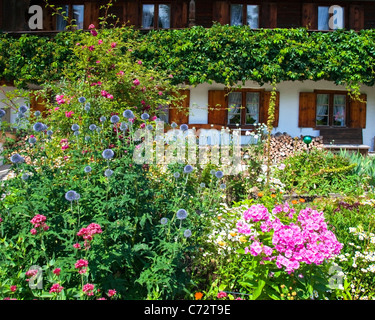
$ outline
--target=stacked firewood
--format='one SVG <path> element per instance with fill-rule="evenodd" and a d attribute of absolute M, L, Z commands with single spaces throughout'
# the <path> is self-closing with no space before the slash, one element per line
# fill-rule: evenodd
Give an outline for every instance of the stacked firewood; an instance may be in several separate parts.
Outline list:
<path fill-rule="evenodd" d="M 284 133 L 279 132 L 271 136 L 270 149 L 270 154 L 272 162 L 277 163 L 281 162 L 281 161 L 297 152 L 304 150 L 311 150 L 312 148 L 323 149 L 323 136 L 313 137 L 311 143 L 307 145 L 303 140 L 303 136 L 297 137 L 293 137 L 288 134 L 284 132 Z"/>

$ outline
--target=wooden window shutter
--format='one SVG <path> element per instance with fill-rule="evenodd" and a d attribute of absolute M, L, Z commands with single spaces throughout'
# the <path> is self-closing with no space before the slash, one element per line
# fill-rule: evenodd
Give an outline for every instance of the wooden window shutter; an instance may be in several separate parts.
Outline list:
<path fill-rule="evenodd" d="M 98 3 L 85 1 L 84 4 L 84 29 L 88 29 L 89 25 L 94 24 L 98 29 L 99 27 L 100 6 Z"/>
<path fill-rule="evenodd" d="M 230 23 L 230 19 L 229 12 L 230 12 L 229 5 L 227 1 L 214 1 L 213 6 L 213 20 L 214 22 L 218 22 L 223 25 L 229 24 Z"/>
<path fill-rule="evenodd" d="M 302 6 L 302 27 L 306 27 L 311 30 L 316 30 L 318 29 L 317 24 L 318 20 L 317 13 L 317 5 L 313 3 L 303 3 Z"/>
<path fill-rule="evenodd" d="M 263 91 L 262 96 L 259 113 L 259 122 L 262 123 L 267 124 L 268 118 L 268 114 L 269 106 L 271 95 L 271 91 Z M 280 93 L 276 91 L 275 111 L 275 118 L 273 123 L 273 127 L 277 127 L 278 126 L 279 116 L 279 99 Z"/>
<path fill-rule="evenodd" d="M 227 94 L 225 90 L 208 90 L 208 124 L 213 124 L 225 126 L 227 125 L 228 108 L 227 105 L 228 104 L 227 99 Z"/>
<path fill-rule="evenodd" d="M 357 31 L 364 29 L 364 6 L 362 5 L 350 5 L 349 10 L 349 28 L 353 29 Z"/>
<path fill-rule="evenodd" d="M 189 117 L 190 95 L 190 90 L 186 89 L 187 90 L 179 90 L 179 92 L 182 96 L 186 96 L 185 98 L 176 105 L 171 105 L 169 109 L 169 123 L 175 122 L 175 123 L 179 125 L 184 124 L 188 124 L 189 122 Z"/>
<path fill-rule="evenodd" d="M 366 112 L 367 96 L 366 94 L 362 94 L 359 96 L 360 100 L 357 100 L 349 99 L 349 119 L 348 126 L 352 128 L 366 128 Z"/>
<path fill-rule="evenodd" d="M 299 101 L 299 119 L 298 126 L 301 127 L 305 127 L 314 128 L 316 125 L 316 93 L 306 92 L 300 92 Z"/>

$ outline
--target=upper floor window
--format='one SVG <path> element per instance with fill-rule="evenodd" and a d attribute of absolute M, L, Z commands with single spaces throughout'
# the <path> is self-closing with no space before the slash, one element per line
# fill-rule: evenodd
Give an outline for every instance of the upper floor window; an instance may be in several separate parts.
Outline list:
<path fill-rule="evenodd" d="M 143 4 L 142 9 L 142 28 L 147 29 L 166 29 L 170 28 L 171 22 L 171 15 L 170 4 Z"/>
<path fill-rule="evenodd" d="M 66 29 L 67 25 L 71 23 L 77 27 L 74 28 L 79 29 L 83 29 L 84 21 L 84 5 L 62 5 L 61 8 L 60 13 L 61 14 L 56 16 L 56 30 L 62 31 Z"/>
<path fill-rule="evenodd" d="M 344 8 L 340 6 L 334 5 L 332 6 L 318 6 L 318 30 L 333 30 L 340 29 L 344 28 Z"/>
<path fill-rule="evenodd" d="M 230 24 L 234 26 L 243 25 L 247 25 L 254 29 L 259 27 L 259 6 L 257 5 L 232 4 L 230 8 Z"/>

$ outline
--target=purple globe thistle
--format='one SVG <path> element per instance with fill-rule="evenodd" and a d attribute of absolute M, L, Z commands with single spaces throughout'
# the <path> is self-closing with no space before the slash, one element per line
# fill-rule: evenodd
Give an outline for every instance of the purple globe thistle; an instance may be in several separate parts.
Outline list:
<path fill-rule="evenodd" d="M 122 131 L 126 131 L 128 128 L 127 124 L 123 122 L 120 124 L 120 130 Z"/>
<path fill-rule="evenodd" d="M 223 183 L 220 185 L 220 189 L 224 190 L 225 188 L 226 190 L 226 185 L 227 184 Z"/>
<path fill-rule="evenodd" d="M 24 105 L 20 106 L 18 110 L 20 113 L 24 113 L 28 111 L 28 107 Z"/>
<path fill-rule="evenodd" d="M 85 138 L 84 138 L 86 142 L 88 142 L 92 139 L 91 138 L 90 136 L 85 136 Z"/>
<path fill-rule="evenodd" d="M 88 112 L 90 111 L 91 107 L 90 103 L 87 103 L 84 108 L 85 111 Z"/>
<path fill-rule="evenodd" d="M 164 217 L 160 220 L 160 222 L 163 226 L 164 225 L 168 223 L 168 219 Z"/>
<path fill-rule="evenodd" d="M 85 97 L 82 97 L 78 98 L 78 101 L 81 103 L 85 103 L 86 102 L 86 98 Z"/>
<path fill-rule="evenodd" d="M 81 133 L 78 131 L 74 131 L 73 135 L 74 134 L 76 136 L 77 136 Z"/>
<path fill-rule="evenodd" d="M 44 130 L 45 130 L 45 125 L 43 123 L 39 122 L 35 123 L 33 127 L 34 131 L 40 132 Z"/>
<path fill-rule="evenodd" d="M 4 117 L 6 113 L 7 112 L 2 109 L 0 109 L 0 118 Z"/>
<path fill-rule="evenodd" d="M 47 133 L 48 136 L 50 136 L 54 133 L 53 132 L 52 130 L 48 130 Z"/>
<path fill-rule="evenodd" d="M 24 158 L 18 154 L 13 154 L 10 158 L 10 160 L 11 162 L 16 164 L 24 162 Z"/>
<path fill-rule="evenodd" d="M 204 182 L 202 182 L 201 184 L 200 182 L 200 187 L 202 188 L 206 188 L 204 187 L 206 186 Z"/>
<path fill-rule="evenodd" d="M 184 168 L 184 173 L 191 173 L 192 172 L 194 168 L 190 165 L 186 165 Z"/>
<path fill-rule="evenodd" d="M 66 200 L 70 201 L 71 202 L 75 200 L 77 200 L 81 197 L 80 196 L 76 191 L 72 190 L 71 190 L 67 192 L 66 192 L 65 196 Z"/>
<path fill-rule="evenodd" d="M 73 124 L 71 127 L 72 130 L 74 131 L 78 131 L 80 127 L 79 126 L 78 124 Z"/>
<path fill-rule="evenodd" d="M 120 119 L 117 115 L 113 115 L 110 119 L 110 122 L 116 124 L 114 123 L 118 123 L 120 120 Z"/>
<path fill-rule="evenodd" d="M 123 112 L 123 116 L 126 118 L 133 118 L 135 117 L 132 111 L 130 110 L 126 110 Z"/>
<path fill-rule="evenodd" d="M 35 144 L 37 140 L 35 137 L 30 137 L 28 141 L 29 141 L 30 144 Z"/>
<path fill-rule="evenodd" d="M 105 149 L 107 150 L 104 150 L 102 154 L 103 158 L 108 160 L 113 158 L 114 154 L 113 150 L 109 149 Z"/>
<path fill-rule="evenodd" d="M 190 229 L 186 229 L 184 232 L 184 237 L 187 238 L 191 236 L 192 234 L 191 230 Z"/>
<path fill-rule="evenodd" d="M 149 119 L 149 114 L 145 113 L 144 112 L 141 116 L 142 121 L 143 120 L 145 120 Z"/>
<path fill-rule="evenodd" d="M 186 210 L 184 209 L 179 209 L 177 212 L 177 219 L 184 220 L 182 219 L 186 219 L 188 214 Z"/>
<path fill-rule="evenodd" d="M 106 169 L 104 175 L 107 177 L 113 176 L 112 175 L 114 172 L 110 169 Z"/>
<path fill-rule="evenodd" d="M 34 116 L 37 117 L 39 117 L 41 114 L 41 112 L 37 110 L 37 111 L 34 112 Z"/>
<path fill-rule="evenodd" d="M 30 176 L 28 173 L 24 173 L 24 175 L 23 173 L 21 177 L 22 179 L 22 180 L 26 181 Z"/>
<path fill-rule="evenodd" d="M 107 118 L 105 116 L 101 116 L 100 119 L 101 122 L 105 122 Z"/>
<path fill-rule="evenodd" d="M 98 127 L 94 124 L 91 124 L 89 127 L 90 130 L 93 131 Z"/>
<path fill-rule="evenodd" d="M 173 122 L 172 121 L 171 126 L 173 129 L 177 127 L 178 126 L 177 123 Z"/>
<path fill-rule="evenodd" d="M 87 166 L 84 168 L 84 172 L 86 173 L 90 173 L 92 170 L 91 166 Z"/>
<path fill-rule="evenodd" d="M 150 131 L 152 131 L 153 130 L 153 126 L 150 124 L 146 126 L 146 129 Z"/>
<path fill-rule="evenodd" d="M 178 172 L 176 172 L 172 175 L 177 179 L 180 177 L 180 173 Z"/>
<path fill-rule="evenodd" d="M 219 179 L 221 179 L 224 175 L 222 171 L 217 171 L 215 174 L 215 176 Z"/>
<path fill-rule="evenodd" d="M 188 130 L 188 125 L 187 124 L 183 124 L 180 126 L 180 130 L 182 130 L 184 132 Z"/>

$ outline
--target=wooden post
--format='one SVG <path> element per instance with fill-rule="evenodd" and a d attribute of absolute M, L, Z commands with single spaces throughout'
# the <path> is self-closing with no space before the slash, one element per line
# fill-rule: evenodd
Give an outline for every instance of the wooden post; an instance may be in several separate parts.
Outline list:
<path fill-rule="evenodd" d="M 195 0 L 190 0 L 189 7 L 189 27 L 195 26 L 196 25 L 195 20 L 195 9 L 196 11 L 195 4 Z"/>

